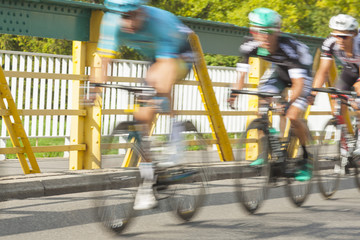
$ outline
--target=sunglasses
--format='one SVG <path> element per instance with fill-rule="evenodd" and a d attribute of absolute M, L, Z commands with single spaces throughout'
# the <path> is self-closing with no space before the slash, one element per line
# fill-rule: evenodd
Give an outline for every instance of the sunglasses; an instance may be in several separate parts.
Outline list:
<path fill-rule="evenodd" d="M 262 34 L 271 35 L 277 32 L 279 32 L 279 29 L 277 28 L 262 28 L 254 27 L 250 27 L 250 33 L 257 34 Z"/>
<path fill-rule="evenodd" d="M 136 17 L 137 13 L 136 11 L 132 11 L 132 12 L 121 13 L 122 18 L 125 19 L 132 19 Z"/>
<path fill-rule="evenodd" d="M 341 38 L 341 39 L 345 40 L 351 37 L 353 37 L 353 34 L 341 34 L 331 33 L 331 35 L 337 38 Z"/>

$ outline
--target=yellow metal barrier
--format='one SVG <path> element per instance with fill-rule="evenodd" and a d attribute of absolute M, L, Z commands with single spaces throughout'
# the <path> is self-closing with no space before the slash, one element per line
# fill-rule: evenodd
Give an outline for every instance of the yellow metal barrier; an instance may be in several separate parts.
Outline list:
<path fill-rule="evenodd" d="M 38 165 L 34 154 L 31 147 L 30 143 L 28 139 L 15 103 L 8 85 L 6 81 L 5 76 L 1 67 L 0 68 L 0 109 L 8 109 L 11 115 L 3 115 L 4 120 L 12 143 L 14 147 L 18 150 L 16 154 L 21 164 L 22 169 L 25 174 L 32 173 L 39 173 L 40 169 Z M 30 168 L 26 160 L 26 155 L 29 161 L 32 168 Z"/>
<path fill-rule="evenodd" d="M 206 63 L 203 56 L 203 52 L 201 46 L 198 36 L 194 33 L 189 35 L 189 39 L 192 49 L 196 54 L 196 60 L 193 67 L 196 79 L 200 82 L 199 90 L 204 104 L 205 110 L 207 110 L 210 124 L 213 134 L 213 138 L 218 140 L 217 146 L 219 155 L 221 161 L 230 161 L 234 160 L 232 149 L 230 143 L 223 121 L 219 108 L 215 95 L 212 84 L 211 80 L 208 73 Z"/>

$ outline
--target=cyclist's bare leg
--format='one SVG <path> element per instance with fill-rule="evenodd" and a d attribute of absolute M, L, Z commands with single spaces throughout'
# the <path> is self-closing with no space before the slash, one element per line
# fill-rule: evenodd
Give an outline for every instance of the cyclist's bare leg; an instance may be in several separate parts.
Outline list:
<path fill-rule="evenodd" d="M 155 63 L 148 69 L 146 80 L 147 84 L 155 88 L 158 97 L 163 101 L 167 99 L 167 104 L 160 104 L 160 106 L 150 103 L 148 106 L 140 107 L 138 112 L 133 115 L 135 119 L 144 123 L 148 126 L 148 133 L 157 112 L 169 111 L 171 115 L 171 91 L 174 84 L 177 80 L 183 78 L 186 74 L 182 74 L 182 69 L 178 59 L 157 59 Z M 134 209 L 140 210 L 150 208 L 156 205 L 156 201 L 152 192 L 152 183 L 154 180 L 154 172 L 152 164 L 152 159 L 148 158 L 146 163 L 140 163 L 140 174 L 144 181 L 138 192 L 135 202 Z M 161 109 L 166 108 L 168 109 Z"/>
<path fill-rule="evenodd" d="M 356 112 L 357 122 L 357 126 L 360 132 L 360 115 L 359 103 L 356 105 L 359 105 L 354 107 L 354 109 L 358 110 Z M 356 82 L 353 86 L 357 94 L 357 96 L 360 96 L 360 82 Z"/>
<path fill-rule="evenodd" d="M 309 139 L 308 138 L 308 129 L 305 123 L 301 118 L 302 114 L 303 114 L 303 110 L 295 106 L 291 105 L 288 110 L 286 114 L 286 117 L 290 120 L 291 124 L 293 130 L 295 135 L 298 137 L 300 142 L 302 146 L 305 146 Z"/>

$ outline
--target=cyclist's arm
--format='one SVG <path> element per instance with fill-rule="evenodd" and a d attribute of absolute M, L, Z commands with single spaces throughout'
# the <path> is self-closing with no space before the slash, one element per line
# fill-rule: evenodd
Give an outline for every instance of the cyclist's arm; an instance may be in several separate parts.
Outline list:
<path fill-rule="evenodd" d="M 327 59 L 321 59 L 320 61 L 320 65 L 318 69 L 314 78 L 313 84 L 313 88 L 321 88 L 327 79 L 328 77 L 329 72 L 333 62 L 333 59 L 329 59 L 325 58 Z M 312 95 L 316 96 L 317 92 L 312 92 Z"/>
<path fill-rule="evenodd" d="M 99 41 L 98 42 L 96 55 L 94 61 L 94 65 L 91 70 L 90 81 L 93 82 L 97 82 L 102 83 L 106 82 L 107 78 L 107 67 L 115 57 L 119 44 L 119 39 L 118 35 L 120 30 L 119 21 L 120 23 L 121 16 L 117 14 L 108 12 L 104 14 L 101 22 L 100 31 Z M 93 93 L 98 93 L 103 90 L 100 88 L 94 88 L 90 90 Z"/>
<path fill-rule="evenodd" d="M 239 49 L 240 55 L 242 58 L 241 62 L 237 63 L 236 66 L 236 70 L 238 74 L 238 76 L 237 80 L 235 84 L 233 84 L 233 88 L 236 89 L 241 90 L 244 86 L 245 78 L 247 74 L 248 74 L 250 70 L 250 66 L 249 61 L 250 56 L 256 56 L 257 49 L 257 45 L 256 44 L 252 38 L 246 38 L 245 42 L 244 43 L 240 45 Z"/>
<path fill-rule="evenodd" d="M 303 91 L 305 79 L 307 75 L 307 71 L 306 69 L 298 68 L 292 68 L 294 69 L 289 69 L 289 74 L 292 84 L 290 90 L 291 90 L 291 94 L 289 95 L 288 99 L 290 103 L 294 102 L 298 97 L 300 97 Z"/>
<path fill-rule="evenodd" d="M 233 86 L 234 90 L 235 89 L 241 90 L 244 86 L 246 74 L 249 72 L 249 64 L 239 63 L 237 65 L 238 78 L 237 81 Z"/>
<path fill-rule="evenodd" d="M 291 94 L 289 95 L 288 100 L 290 103 L 294 102 L 297 98 L 301 96 L 303 90 L 304 84 L 305 79 L 303 78 L 292 78 L 291 81 L 292 81 L 292 85 L 290 89 L 291 90 Z"/>
<path fill-rule="evenodd" d="M 234 89 L 241 90 L 244 86 L 245 79 L 246 75 L 249 71 L 250 65 L 245 63 L 237 63 L 237 65 L 236 69 L 238 73 L 238 78 L 236 82 L 236 83 L 233 84 L 232 88 Z M 229 98 L 228 101 L 230 104 L 231 105 L 233 104 L 237 96 L 237 94 L 232 93 Z"/>

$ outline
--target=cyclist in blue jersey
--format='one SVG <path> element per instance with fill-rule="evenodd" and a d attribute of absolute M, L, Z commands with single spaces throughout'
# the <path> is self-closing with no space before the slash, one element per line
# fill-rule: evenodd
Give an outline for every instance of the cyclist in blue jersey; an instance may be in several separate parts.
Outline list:
<path fill-rule="evenodd" d="M 134 116 L 136 120 L 150 125 L 154 117 L 156 112 L 170 112 L 171 90 L 174 83 L 179 80 L 185 77 L 189 70 L 193 60 L 191 48 L 188 39 L 188 35 L 192 31 L 187 27 L 174 15 L 166 11 L 145 5 L 147 0 L 105 0 L 104 4 L 108 11 L 104 14 L 101 24 L 99 41 L 97 48 L 97 52 L 102 58 L 102 64 L 103 72 L 106 72 L 106 67 L 110 61 L 114 58 L 119 46 L 123 45 L 137 49 L 152 62 L 145 79 L 146 83 L 155 88 L 157 93 L 156 100 L 162 102 L 156 106 L 142 106 Z M 152 186 L 154 182 L 154 172 L 152 162 L 141 162 L 139 166 L 140 174 L 144 180 L 138 191 L 135 201 L 134 210 L 141 210 L 155 207 L 157 203 L 152 190 Z M 163 166 L 170 166 L 177 163 L 169 162 L 165 162 Z M 101 82 L 106 82 L 106 76 L 102 76 Z M 98 88 L 92 91 L 99 92 Z"/>
<path fill-rule="evenodd" d="M 258 57 L 270 62 L 271 66 L 260 79 L 259 91 L 278 93 L 282 92 L 285 88 L 290 87 L 291 93 L 287 98 L 288 102 L 288 106 L 285 115 L 291 122 L 292 129 L 299 139 L 304 151 L 304 160 L 308 159 L 308 154 L 306 148 L 307 140 L 307 133 L 305 123 L 301 120 L 301 115 L 308 105 L 307 98 L 310 94 L 312 82 L 311 72 L 312 58 L 307 46 L 291 37 L 280 32 L 281 24 L 281 16 L 276 12 L 270 9 L 264 8 L 258 8 L 249 13 L 251 37 L 247 39 L 240 47 L 240 52 L 243 57 L 243 61 L 237 64 L 237 69 L 240 75 L 240 78 L 233 88 L 238 89 L 243 88 L 245 78 L 251 66 L 248 63 L 249 57 Z M 298 172 L 295 178 L 300 181 L 308 181 L 312 176 L 308 165 L 305 160 L 303 169 Z M 232 105 L 237 95 L 233 94 L 228 100 Z"/>

